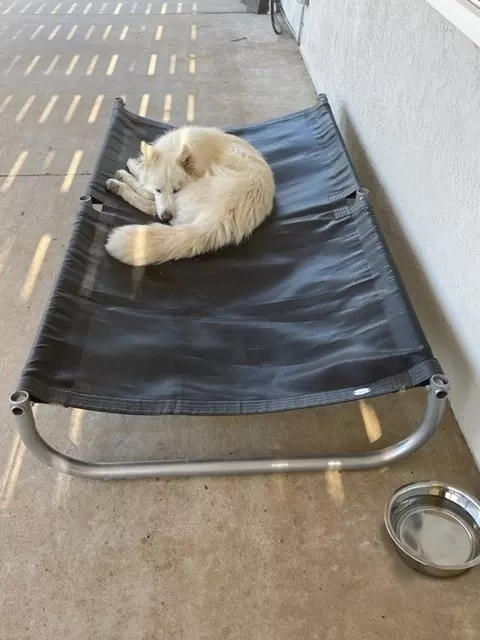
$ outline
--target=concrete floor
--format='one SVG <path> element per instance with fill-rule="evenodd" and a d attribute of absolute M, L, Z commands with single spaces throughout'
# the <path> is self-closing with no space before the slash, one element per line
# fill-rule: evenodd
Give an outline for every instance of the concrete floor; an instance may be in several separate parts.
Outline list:
<path fill-rule="evenodd" d="M 365 473 L 261 476 L 104 483 L 68 478 L 40 465 L 22 448 L 5 410 L 1 432 L 0 537 L 0 639 L 184 640 L 399 639 L 480 639 L 478 608 L 480 570 L 449 581 L 430 580 L 410 570 L 394 553 L 382 529 L 382 509 L 391 490 L 406 482 L 426 478 L 445 479 L 474 492 L 480 490 L 479 478 L 452 414 L 448 413 L 437 436 L 422 451 L 394 467 Z M 106 128 L 113 96 L 124 95 L 131 110 L 147 109 L 150 117 L 182 124 L 188 118 L 207 124 L 255 121 L 287 113 L 314 103 L 314 92 L 292 39 L 273 36 L 268 17 L 249 16 L 236 0 L 199 0 L 198 5 L 167 2 L 16 2 L 0 2 L 0 226 L 0 310 L 3 327 L 0 386 L 4 399 L 13 389 L 43 311 L 74 220 L 77 197 L 82 194 Z M 372 402 L 261 417 L 136 419 L 40 407 L 37 413 L 42 432 L 56 446 L 91 459 L 230 454 L 361 448 L 386 444 L 403 436 L 423 411 L 423 390 Z"/>

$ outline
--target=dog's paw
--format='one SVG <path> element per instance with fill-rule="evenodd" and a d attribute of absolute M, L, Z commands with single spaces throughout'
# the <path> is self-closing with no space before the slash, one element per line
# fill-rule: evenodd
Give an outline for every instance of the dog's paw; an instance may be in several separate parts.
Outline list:
<path fill-rule="evenodd" d="M 129 173 L 127 171 L 120 169 L 121 170 L 117 170 L 115 175 L 116 179 L 120 181 L 120 182 L 124 182 L 130 178 L 131 177 Z"/>
<path fill-rule="evenodd" d="M 116 259 L 126 264 L 133 266 L 141 266 L 149 264 L 147 232 L 147 225 L 127 225 L 115 229 L 108 237 L 105 247 L 107 252 Z"/>
<path fill-rule="evenodd" d="M 126 164 L 129 171 L 133 176 L 138 178 L 140 171 L 141 168 L 137 159 L 133 158 L 129 158 Z"/>
<path fill-rule="evenodd" d="M 111 178 L 106 181 L 106 186 L 107 190 L 108 190 L 115 194 L 119 194 L 120 190 L 121 190 L 122 184 L 120 181 L 113 178 Z"/>

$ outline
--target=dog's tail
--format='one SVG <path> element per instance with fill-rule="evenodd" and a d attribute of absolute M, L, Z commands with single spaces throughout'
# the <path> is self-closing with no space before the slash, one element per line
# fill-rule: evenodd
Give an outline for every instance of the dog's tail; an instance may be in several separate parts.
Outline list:
<path fill-rule="evenodd" d="M 123 263 L 134 266 L 142 266 L 187 258 L 213 251 L 229 242 L 220 228 L 215 229 L 194 225 L 187 225 L 171 226 L 155 223 L 148 225 L 128 225 L 117 228 L 110 235 L 106 244 L 106 249 L 109 254 Z"/>

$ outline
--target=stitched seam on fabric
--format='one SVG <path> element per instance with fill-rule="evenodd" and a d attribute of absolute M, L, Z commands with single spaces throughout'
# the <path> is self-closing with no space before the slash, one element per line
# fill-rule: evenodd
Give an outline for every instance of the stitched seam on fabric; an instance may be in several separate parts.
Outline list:
<path fill-rule="evenodd" d="M 402 357 L 405 366 L 405 360 L 403 350 L 399 350 L 393 335 L 389 319 L 387 314 L 383 297 L 378 290 L 377 283 L 377 279 L 372 271 L 372 269 L 369 261 L 366 257 L 365 245 L 360 235 L 358 227 L 358 220 L 354 214 L 350 218 L 353 228 L 352 236 L 355 240 L 361 254 L 361 259 L 364 266 L 369 274 L 374 286 L 372 293 L 372 295 L 376 301 L 380 304 L 383 316 L 383 321 L 377 321 L 372 327 L 377 326 L 386 325 L 393 351 Z M 365 296 L 365 295 L 361 297 L 368 302 L 369 296 Z M 407 368 L 404 367 L 404 375 L 406 378 L 408 374 L 406 374 Z M 354 266 L 352 260 L 352 266 Z"/>
<path fill-rule="evenodd" d="M 372 268 L 370 262 L 366 257 L 365 244 L 359 233 L 358 226 L 358 220 L 356 216 L 351 217 L 357 233 L 358 240 L 363 250 L 364 261 L 368 270 L 371 275 L 374 285 L 376 296 L 380 303 L 385 321 L 390 337 L 395 352 L 402 356 L 405 365 L 406 363 L 405 354 L 402 349 L 398 349 L 397 344 L 386 309 L 384 299 L 378 290 L 378 282 L 372 271 Z M 377 246 L 377 250 L 379 250 L 381 255 L 385 262 L 391 269 L 389 256 L 386 252 L 380 237 L 375 235 Z M 361 204 L 363 203 L 358 203 L 358 213 L 361 215 L 375 216 L 371 207 L 367 202 L 366 208 Z M 404 366 L 405 377 L 408 379 L 408 368 Z M 375 227 L 375 222 L 370 223 Z M 377 233 L 381 233 L 380 228 Z M 365 208 L 367 212 L 365 214 Z"/>
<path fill-rule="evenodd" d="M 88 251 L 89 261 L 89 266 L 92 265 L 88 293 L 84 286 L 84 280 L 80 284 L 77 299 L 78 301 L 77 310 L 80 303 L 90 299 L 90 295 L 93 289 L 96 279 L 100 262 L 98 258 L 104 249 L 105 239 L 108 233 L 109 227 L 107 223 L 111 218 L 111 214 L 104 209 L 103 204 L 100 212 L 96 211 L 92 206 L 90 209 L 96 219 L 98 213 L 98 226 L 96 223 L 93 239 Z M 85 358 L 85 349 L 82 348 L 81 356 L 77 365 L 77 373 L 80 371 Z M 76 376 L 71 389 L 71 393 L 78 393 L 77 384 L 80 376 Z M 90 327 L 92 323 L 88 322 L 84 335 L 85 340 L 88 336 Z M 85 313 L 88 318 L 90 318 L 89 314 Z M 98 230 L 101 225 L 101 231 Z"/>
<path fill-rule="evenodd" d="M 78 317 L 78 311 L 80 307 L 82 299 L 80 295 L 76 295 L 74 308 L 71 315 L 70 325 L 65 335 L 66 341 L 65 339 L 66 350 L 69 351 L 69 346 L 71 343 L 71 339 L 73 328 L 77 326 L 78 322 L 74 322 L 74 318 Z M 76 224 L 80 225 L 81 221 L 80 219 L 81 215 L 86 216 L 87 207 L 93 209 L 88 203 L 83 203 L 83 204 L 77 216 Z M 71 246 L 73 245 L 73 233 L 68 244 L 67 255 Z M 71 393 L 75 387 L 75 379 L 70 388 L 66 393 Z M 54 286 L 56 287 L 58 283 L 58 277 Z M 80 361 L 81 363 L 81 356 Z"/>
<path fill-rule="evenodd" d="M 31 385 L 24 386 L 44 390 L 56 397 L 48 403 L 72 406 L 83 404 L 82 399 L 93 401 L 85 404 L 85 409 L 103 411 L 107 408 L 109 412 L 133 415 L 222 415 L 222 408 L 226 415 L 241 415 L 249 413 L 264 413 L 299 409 L 338 403 L 356 400 L 353 391 L 358 387 L 351 387 L 341 390 L 270 400 L 261 399 L 238 401 L 223 400 L 219 401 L 192 401 L 170 398 L 163 400 L 140 400 L 76 392 L 68 399 L 64 390 L 39 382 L 27 375 L 24 380 L 31 380 Z M 424 362 L 414 366 L 407 377 L 412 383 L 405 385 L 405 373 L 397 374 L 373 383 L 365 382 L 364 384 L 371 389 L 370 397 L 398 391 L 427 382 L 430 376 L 441 371 L 441 367 L 433 357 Z"/>
<path fill-rule="evenodd" d="M 330 194 L 327 199 L 330 205 L 336 202 L 340 199 L 346 198 L 351 191 L 349 188 L 337 189 L 332 189 L 329 184 L 329 190 Z M 308 118 L 306 121 L 307 126 L 314 140 L 320 145 L 321 145 L 318 117 L 313 124 Z M 340 134 L 337 130 L 336 126 L 330 106 L 328 102 L 324 102 L 319 105 L 319 107 L 325 107 L 325 111 L 328 113 L 330 122 L 333 124 L 335 132 L 339 138 L 341 138 Z M 352 164 L 344 146 L 342 144 L 342 150 L 344 155 L 347 159 L 349 167 L 354 179 L 355 185 L 353 186 L 358 186 L 355 173 L 352 168 Z M 331 166 L 332 163 L 333 156 L 330 148 L 330 144 L 324 150 Z M 323 154 L 319 151 L 316 155 L 322 157 Z M 316 109 L 320 112 L 320 108 Z"/>

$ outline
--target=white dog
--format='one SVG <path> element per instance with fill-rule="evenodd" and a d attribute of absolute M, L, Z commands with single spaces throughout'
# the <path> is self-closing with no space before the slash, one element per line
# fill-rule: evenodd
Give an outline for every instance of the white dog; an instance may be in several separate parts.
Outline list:
<path fill-rule="evenodd" d="M 149 144 L 142 142 L 140 159 L 129 159 L 127 166 L 130 172 L 119 170 L 115 179 L 108 179 L 106 187 L 146 214 L 153 216 L 157 214 L 162 222 L 148 225 L 129 225 L 117 228 L 110 235 L 106 244 L 107 253 L 129 265 L 139 266 L 196 256 L 230 244 L 238 244 L 262 223 L 272 210 L 275 188 L 272 171 L 259 152 L 243 140 L 213 128 L 185 127 L 168 133 Z"/>

